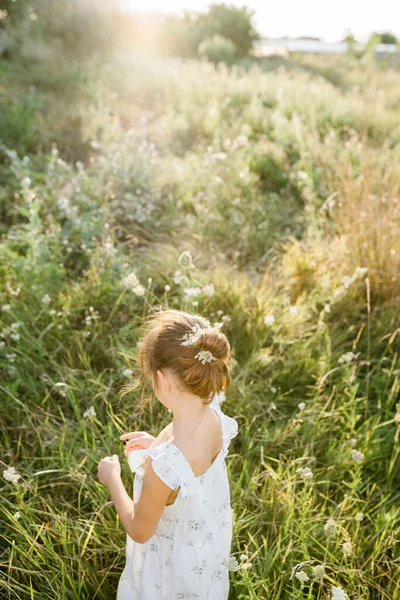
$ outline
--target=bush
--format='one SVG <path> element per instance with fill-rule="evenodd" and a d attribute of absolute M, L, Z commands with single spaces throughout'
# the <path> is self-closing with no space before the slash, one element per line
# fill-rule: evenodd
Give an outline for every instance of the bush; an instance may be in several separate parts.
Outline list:
<path fill-rule="evenodd" d="M 236 57 L 237 51 L 235 44 L 230 40 L 218 34 L 206 39 L 200 44 L 198 51 L 199 55 L 204 58 L 213 63 L 224 62 L 228 64 L 232 64 Z"/>

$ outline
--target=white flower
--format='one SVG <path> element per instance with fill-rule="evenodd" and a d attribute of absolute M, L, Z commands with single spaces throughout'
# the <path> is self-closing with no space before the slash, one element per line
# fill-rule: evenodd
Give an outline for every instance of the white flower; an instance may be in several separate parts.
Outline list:
<path fill-rule="evenodd" d="M 123 287 L 132 288 L 138 285 L 139 285 L 139 281 L 135 273 L 132 272 L 121 280 L 121 284 Z"/>
<path fill-rule="evenodd" d="M 355 354 L 352 352 L 348 352 L 344 354 L 343 354 L 338 360 L 339 363 L 350 362 L 355 358 Z"/>
<path fill-rule="evenodd" d="M 301 468 L 296 469 L 296 471 L 303 479 L 311 479 L 313 476 L 313 474 L 310 468 L 309 467 Z"/>
<path fill-rule="evenodd" d="M 277 392 L 277 388 L 273 386 L 270 387 L 271 392 L 275 394 Z"/>
<path fill-rule="evenodd" d="M 351 452 L 351 456 L 354 461 L 358 464 L 359 464 L 364 460 L 365 456 L 362 452 L 355 449 L 352 449 Z"/>
<path fill-rule="evenodd" d="M 345 556 L 349 556 L 349 555 L 353 554 L 352 546 L 350 542 L 344 542 L 342 545 L 343 552 Z"/>
<path fill-rule="evenodd" d="M 17 473 L 15 468 L 13 467 L 9 467 L 9 468 L 3 471 L 3 476 L 6 481 L 9 481 L 15 484 L 16 484 L 21 475 Z"/>
<path fill-rule="evenodd" d="M 232 320 L 230 315 L 223 315 L 221 318 L 222 322 L 227 323 L 228 323 Z"/>
<path fill-rule="evenodd" d="M 302 180 L 304 180 L 308 178 L 308 174 L 305 172 L 301 170 L 299 170 L 297 174 L 299 179 Z"/>
<path fill-rule="evenodd" d="M 252 564 L 251 562 L 245 562 L 247 563 L 243 563 L 240 568 L 245 570 L 251 568 Z"/>
<path fill-rule="evenodd" d="M 199 305 L 199 301 L 196 300 L 191 303 L 193 305 L 191 306 L 197 307 Z"/>
<path fill-rule="evenodd" d="M 204 295 L 208 297 L 212 297 L 214 295 L 215 291 L 214 285 L 212 283 L 204 286 L 203 285 L 202 291 Z"/>
<path fill-rule="evenodd" d="M 84 412 L 83 417 L 84 418 L 88 418 L 90 416 L 96 417 L 96 412 L 94 407 L 92 406 L 90 406 L 89 409 Z"/>
<path fill-rule="evenodd" d="M 2 312 L 5 312 L 10 310 L 11 309 L 11 305 L 10 304 L 6 304 L 2 306 Z"/>
<path fill-rule="evenodd" d="M 325 312 L 330 313 L 331 311 L 330 305 L 329 304 L 325 304 L 327 305 L 324 305 L 324 308 Z"/>
<path fill-rule="evenodd" d="M 143 285 L 139 284 L 132 288 L 132 291 L 138 296 L 143 296 L 145 293 L 145 289 Z"/>
<path fill-rule="evenodd" d="M 229 570 L 232 571 L 238 571 L 240 567 L 238 562 L 236 558 L 234 557 L 230 557 L 227 564 Z"/>
<path fill-rule="evenodd" d="M 190 298 L 197 295 L 201 293 L 201 289 L 198 287 L 187 287 L 189 288 L 184 288 L 184 293 L 187 298 Z"/>
<path fill-rule="evenodd" d="M 21 515 L 19 511 L 18 511 L 14 513 L 13 517 L 17 520 L 21 517 Z"/>
<path fill-rule="evenodd" d="M 191 251 L 183 251 L 178 260 L 179 263 L 181 267 L 189 269 L 195 268 L 195 267 L 192 260 L 192 256 L 190 252 Z"/>
<path fill-rule="evenodd" d="M 133 374 L 133 370 L 129 369 L 126 369 L 122 372 L 123 376 L 124 376 L 128 377 L 132 375 Z"/>
<path fill-rule="evenodd" d="M 276 406 L 274 402 L 271 402 L 269 408 L 269 410 L 276 410 Z"/>
<path fill-rule="evenodd" d="M 304 410 L 306 405 L 304 402 L 302 402 L 298 404 L 298 407 L 300 411 Z"/>
<path fill-rule="evenodd" d="M 342 282 L 345 288 L 347 288 L 354 282 L 354 278 L 346 275 L 342 277 Z"/>
<path fill-rule="evenodd" d="M 203 365 L 207 362 L 209 362 L 217 360 L 217 358 L 213 356 L 211 352 L 206 350 L 202 350 L 197 353 L 194 358 L 196 358 L 200 361 L 201 361 Z"/>
<path fill-rule="evenodd" d="M 245 561 L 248 559 L 248 555 L 244 554 L 243 553 L 240 557 L 240 560 Z"/>
<path fill-rule="evenodd" d="M 290 305 L 289 310 L 290 314 L 294 315 L 298 315 L 298 310 L 297 306 L 293 306 L 295 305 L 291 306 Z"/>
<path fill-rule="evenodd" d="M 24 177 L 21 182 L 22 187 L 27 188 L 29 188 L 31 185 L 31 179 L 28 177 Z"/>
<path fill-rule="evenodd" d="M 306 572 L 302 571 L 297 571 L 299 572 L 296 572 L 295 576 L 299 581 L 304 582 L 309 580 L 309 577 Z"/>
<path fill-rule="evenodd" d="M 167 292 L 169 292 L 171 289 L 170 284 L 169 286 L 168 284 L 164 286 L 164 290 Z"/>
<path fill-rule="evenodd" d="M 10 334 L 10 337 L 15 340 L 18 341 L 20 339 L 20 335 L 17 333 L 14 333 Z"/>
<path fill-rule="evenodd" d="M 180 270 L 176 270 L 174 273 L 174 277 L 173 279 L 174 283 L 179 284 L 180 282 L 181 275 L 182 275 Z"/>
<path fill-rule="evenodd" d="M 275 321 L 275 318 L 273 314 L 269 314 L 264 317 L 264 324 L 268 325 L 272 325 Z"/>
<path fill-rule="evenodd" d="M 323 579 L 325 575 L 325 569 L 323 565 L 318 565 L 313 568 L 313 575 L 316 581 L 317 581 L 321 582 Z"/>
<path fill-rule="evenodd" d="M 332 518 L 329 518 L 324 527 L 324 530 L 327 535 L 332 535 L 336 534 L 337 530 L 337 525 L 336 521 Z"/>
<path fill-rule="evenodd" d="M 51 302 L 51 298 L 49 294 L 45 294 L 42 298 L 42 303 L 47 304 L 49 304 Z"/>
<path fill-rule="evenodd" d="M 348 597 L 346 593 L 344 591 L 340 586 L 333 586 L 332 589 L 332 600 L 346 600 Z"/>
<path fill-rule="evenodd" d="M 354 273 L 353 277 L 357 277 L 355 278 L 361 277 L 365 274 L 367 273 L 368 269 L 369 268 L 357 267 Z"/>
<path fill-rule="evenodd" d="M 364 516 L 365 515 L 361 512 L 357 512 L 356 517 L 355 517 L 358 522 L 359 520 L 359 522 L 363 520 Z"/>

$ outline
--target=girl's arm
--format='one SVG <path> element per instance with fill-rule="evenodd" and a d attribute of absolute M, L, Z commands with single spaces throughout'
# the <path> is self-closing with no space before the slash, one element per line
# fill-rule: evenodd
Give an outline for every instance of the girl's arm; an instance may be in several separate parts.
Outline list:
<path fill-rule="evenodd" d="M 126 533 L 135 541 L 139 543 L 145 543 L 153 536 L 164 509 L 171 490 L 154 472 L 151 459 L 146 461 L 144 477 L 140 496 L 136 506 L 126 491 L 121 478 L 121 470 L 118 455 L 107 457 L 100 462 L 98 469 L 99 481 L 109 489 L 112 500 Z"/>

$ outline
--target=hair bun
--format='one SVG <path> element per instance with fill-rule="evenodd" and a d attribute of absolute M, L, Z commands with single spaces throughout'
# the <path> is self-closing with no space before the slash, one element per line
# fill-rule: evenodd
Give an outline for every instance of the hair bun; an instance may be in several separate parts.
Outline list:
<path fill-rule="evenodd" d="M 212 361 L 211 365 L 217 366 L 217 363 L 226 363 L 230 358 L 230 345 L 228 340 L 224 333 L 216 330 L 209 330 L 211 331 L 206 331 L 199 336 L 195 347 L 205 351 L 209 351 L 217 361 Z"/>

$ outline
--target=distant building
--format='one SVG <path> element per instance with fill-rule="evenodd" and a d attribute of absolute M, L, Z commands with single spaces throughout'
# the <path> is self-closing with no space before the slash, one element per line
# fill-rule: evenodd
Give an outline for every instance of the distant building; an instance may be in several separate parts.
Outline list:
<path fill-rule="evenodd" d="M 291 52 L 319 54 L 345 54 L 348 50 L 348 44 L 344 42 L 332 43 L 327 43 L 317 40 L 300 38 L 296 39 L 282 38 L 276 39 L 264 38 L 255 43 L 254 48 L 254 54 L 258 56 L 263 56 L 278 55 L 286 57 Z M 378 44 L 375 48 L 375 52 L 379 55 L 392 54 L 398 52 L 398 47 L 394 44 Z M 354 44 L 354 50 L 362 50 L 364 46 L 361 44 Z"/>

